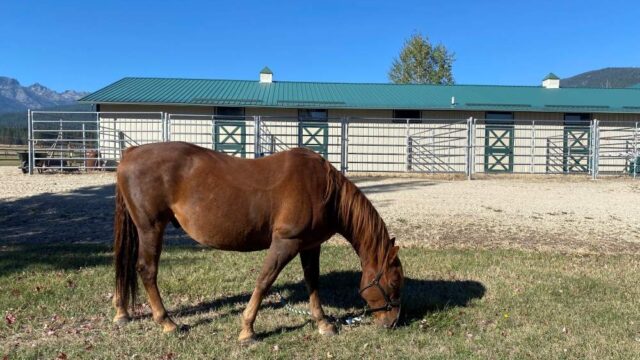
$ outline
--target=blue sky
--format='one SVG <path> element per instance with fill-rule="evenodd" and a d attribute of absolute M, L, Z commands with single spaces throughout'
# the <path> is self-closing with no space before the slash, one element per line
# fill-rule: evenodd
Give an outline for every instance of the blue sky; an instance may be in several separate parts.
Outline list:
<path fill-rule="evenodd" d="M 39 82 L 54 89 L 95 90 L 125 76 L 189 77 L 194 78 L 255 79 L 264 64 L 274 70 L 274 80 L 352 82 L 387 82 L 387 71 L 406 38 L 416 31 L 426 34 L 435 43 L 442 43 L 457 55 L 453 74 L 457 83 L 535 85 L 550 71 L 564 78 L 588 70 L 612 66 L 640 66 L 640 1 L 399 1 L 284 1 L 271 3 L 266 1 L 133 1 L 0 0 L 0 76 L 14 77 L 26 85 Z"/>

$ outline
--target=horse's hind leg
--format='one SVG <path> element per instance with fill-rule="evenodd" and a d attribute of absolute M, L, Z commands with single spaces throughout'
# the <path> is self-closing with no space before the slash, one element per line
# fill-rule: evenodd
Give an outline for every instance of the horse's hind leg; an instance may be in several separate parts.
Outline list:
<path fill-rule="evenodd" d="M 337 333 L 334 325 L 327 321 L 323 310 L 321 306 L 318 288 L 319 282 L 319 268 L 320 246 L 300 252 L 300 256 L 306 284 L 309 292 L 309 304 L 311 313 L 314 319 L 316 320 L 320 334 L 327 335 L 333 335 Z"/>
<path fill-rule="evenodd" d="M 139 247 L 137 267 L 136 267 L 147 293 L 153 316 L 154 321 L 163 326 L 163 332 L 171 332 L 176 330 L 177 326 L 169 317 L 163 304 L 157 285 L 158 264 L 162 248 L 162 237 L 164 226 L 160 229 L 155 228 L 151 230 L 143 231 L 139 230 Z"/>
<path fill-rule="evenodd" d="M 265 294 L 267 293 L 281 271 L 297 253 L 296 240 L 288 240 L 274 239 L 267 253 L 266 259 L 264 260 L 261 272 L 257 280 L 256 286 L 250 300 L 242 316 L 242 329 L 238 340 L 243 343 L 249 343 L 255 341 L 255 335 L 253 327 L 259 307 Z"/>

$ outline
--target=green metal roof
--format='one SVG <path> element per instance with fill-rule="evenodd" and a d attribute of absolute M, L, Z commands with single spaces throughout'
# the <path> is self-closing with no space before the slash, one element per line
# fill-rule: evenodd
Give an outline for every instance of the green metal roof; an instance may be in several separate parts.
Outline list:
<path fill-rule="evenodd" d="M 543 80 L 543 81 L 546 80 L 560 80 L 560 78 L 556 75 L 553 73 L 549 73 Z"/>
<path fill-rule="evenodd" d="M 84 103 L 154 104 L 294 108 L 388 109 L 443 109 L 452 110 L 575 112 L 619 112 L 640 113 L 640 89 L 559 88 L 551 89 L 530 86 L 440 85 L 300 82 L 284 82 L 262 83 L 257 81 L 156 78 L 128 78 L 122 79 L 79 100 Z"/>
<path fill-rule="evenodd" d="M 273 74 L 273 73 L 270 68 L 269 69 L 266 65 L 260 72 L 260 74 Z"/>

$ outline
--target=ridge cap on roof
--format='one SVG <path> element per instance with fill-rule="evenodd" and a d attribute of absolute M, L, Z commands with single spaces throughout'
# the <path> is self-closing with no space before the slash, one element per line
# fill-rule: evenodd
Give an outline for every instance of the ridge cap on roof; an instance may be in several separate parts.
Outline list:
<path fill-rule="evenodd" d="M 273 83 L 304 84 L 316 84 L 339 85 L 368 85 L 391 86 L 424 87 L 422 86 L 436 87 L 440 87 L 444 88 L 449 87 L 487 87 L 530 88 L 540 88 L 540 86 L 528 85 L 514 85 L 492 84 L 453 84 L 449 85 L 435 84 L 418 84 L 414 83 L 402 84 L 378 82 L 341 82 L 319 81 L 307 81 L 285 80 L 273 81 Z M 240 82 L 259 83 L 259 80 L 239 79 L 203 78 L 162 77 L 156 77 L 134 76 L 132 77 L 125 77 L 105 87 L 115 84 L 126 79 L 162 80 L 207 81 L 225 81 Z"/>

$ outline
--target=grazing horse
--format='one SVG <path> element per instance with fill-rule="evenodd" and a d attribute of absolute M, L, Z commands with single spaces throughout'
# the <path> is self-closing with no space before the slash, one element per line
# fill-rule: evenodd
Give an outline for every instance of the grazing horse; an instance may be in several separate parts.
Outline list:
<path fill-rule="evenodd" d="M 394 239 L 390 239 L 384 222 L 366 196 L 349 180 L 318 154 L 306 149 L 294 149 L 258 159 L 241 159 L 183 142 L 167 142 L 131 147 L 125 151 L 117 171 L 115 224 L 114 228 L 115 244 L 116 289 L 114 297 L 115 317 L 113 322 L 121 323 L 129 320 L 129 301 L 135 302 L 137 271 L 147 293 L 154 320 L 162 326 L 165 332 L 176 331 L 176 326 L 165 310 L 156 282 L 164 229 L 169 222 L 181 227 L 197 242 L 220 250 L 243 251 L 268 250 L 254 290 L 242 317 L 242 329 L 239 336 L 241 342 L 255 341 L 253 326 L 261 302 L 282 269 L 299 253 L 308 292 L 311 312 L 321 334 L 334 334 L 336 329 L 325 317 L 318 292 L 320 245 L 337 232 L 349 241 L 360 258 L 362 269 L 360 293 L 373 313 L 375 323 L 386 328 L 394 327 L 400 314 L 400 293 L 403 282 L 403 273 Z"/>

